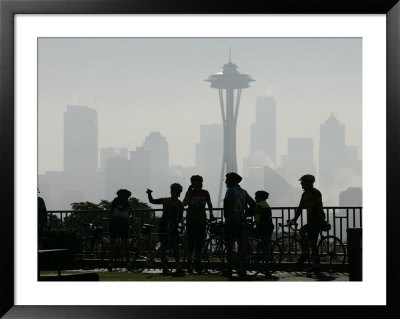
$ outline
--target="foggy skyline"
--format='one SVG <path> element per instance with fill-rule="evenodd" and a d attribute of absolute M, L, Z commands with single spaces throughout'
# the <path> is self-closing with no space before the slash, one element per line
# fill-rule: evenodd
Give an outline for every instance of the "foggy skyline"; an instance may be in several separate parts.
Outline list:
<path fill-rule="evenodd" d="M 242 94 L 237 125 L 237 156 L 239 174 L 243 169 L 243 159 L 250 153 L 250 126 L 256 122 L 255 108 L 257 96 L 273 96 L 276 100 L 277 134 L 277 163 L 281 163 L 282 155 L 287 154 L 288 138 L 312 138 L 314 142 L 314 163 L 318 163 L 318 155 L 320 126 L 332 113 L 346 128 L 346 145 L 358 147 L 358 159 L 362 156 L 362 142 L 361 39 L 357 38 L 135 38 L 98 38 L 66 39 L 40 38 L 39 42 L 38 139 L 39 173 L 63 170 L 63 115 L 68 104 L 87 106 L 96 110 L 98 115 L 98 149 L 109 147 L 137 149 L 152 131 L 158 131 L 168 140 L 170 165 L 195 166 L 195 146 L 200 140 L 200 124 L 221 124 L 221 118 L 218 94 L 205 80 L 209 74 L 220 72 L 229 59 L 229 45 L 232 49 L 232 62 L 236 64 L 239 72 L 249 74 L 256 80 Z"/>

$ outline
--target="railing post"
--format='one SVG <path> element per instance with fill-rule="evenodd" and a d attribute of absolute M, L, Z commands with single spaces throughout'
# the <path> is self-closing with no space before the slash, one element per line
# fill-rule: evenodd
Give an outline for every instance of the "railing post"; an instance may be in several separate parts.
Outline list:
<path fill-rule="evenodd" d="M 362 281 L 362 228 L 347 228 L 348 249 L 349 273 L 349 281 Z"/>

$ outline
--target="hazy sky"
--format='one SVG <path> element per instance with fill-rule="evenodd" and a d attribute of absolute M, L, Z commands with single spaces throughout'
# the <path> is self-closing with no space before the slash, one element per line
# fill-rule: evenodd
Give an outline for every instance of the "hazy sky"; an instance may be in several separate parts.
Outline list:
<path fill-rule="evenodd" d="M 217 90 L 209 87 L 210 83 L 203 81 L 211 74 L 221 71 L 223 65 L 229 61 L 229 46 L 232 50 L 232 62 L 236 64 L 239 72 L 251 75 L 257 81 L 249 83 L 251 87 L 242 91 L 237 130 L 237 155 L 239 172 L 242 172 L 242 158 L 250 153 L 250 125 L 255 122 L 255 104 L 257 96 L 265 95 L 274 96 L 277 104 L 277 160 L 280 165 L 282 155 L 287 154 L 287 139 L 295 137 L 314 137 L 315 160 L 318 156 L 320 124 L 333 113 L 346 127 L 346 144 L 358 147 L 360 158 L 362 137 L 362 38 L 40 38 L 38 56 L 39 96 L 38 100 L 39 148 L 39 173 L 63 169 L 63 117 L 67 104 L 86 106 L 96 109 L 98 114 L 99 147 L 125 147 L 131 150 L 142 145 L 145 138 L 152 131 L 158 131 L 168 139 L 171 165 L 194 166 L 195 144 L 199 142 L 201 124 L 221 123 L 221 114 Z"/>

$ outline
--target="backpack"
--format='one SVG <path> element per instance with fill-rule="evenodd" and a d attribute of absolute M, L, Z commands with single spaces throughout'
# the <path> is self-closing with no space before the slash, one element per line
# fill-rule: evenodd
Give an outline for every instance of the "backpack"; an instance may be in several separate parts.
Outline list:
<path fill-rule="evenodd" d="M 123 202 L 117 199 L 114 203 L 112 213 L 113 216 L 117 217 L 121 217 L 128 218 L 131 208 L 129 202 Z"/>
<path fill-rule="evenodd" d="M 313 216 L 313 220 L 315 217 L 315 221 L 322 225 L 323 225 L 327 224 L 326 219 L 326 215 L 323 209 L 322 208 L 318 211 L 314 206 L 312 213 L 311 211 L 311 215 Z M 315 199 L 314 192 L 313 190 L 312 194 L 314 201 L 315 204 Z"/>

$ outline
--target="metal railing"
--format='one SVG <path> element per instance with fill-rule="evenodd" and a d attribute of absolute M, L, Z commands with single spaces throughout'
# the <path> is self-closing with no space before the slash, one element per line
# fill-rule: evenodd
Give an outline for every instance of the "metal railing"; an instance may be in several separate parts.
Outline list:
<path fill-rule="evenodd" d="M 48 211 L 49 219 L 49 225 L 51 229 L 63 230 L 76 233 L 81 239 L 88 236 L 88 229 L 87 225 L 91 223 L 97 226 L 103 227 L 104 231 L 108 231 L 109 219 L 109 210 L 65 210 L 63 211 Z M 362 228 L 362 206 L 355 206 L 353 207 L 324 207 L 327 221 L 332 227 L 328 234 L 336 236 L 346 245 L 347 241 L 347 228 Z M 163 209 L 136 209 L 129 219 L 130 229 L 130 234 L 134 234 L 138 232 L 144 223 L 152 224 L 158 227 L 158 220 L 162 214 Z M 273 207 L 272 210 L 273 221 L 275 228 L 272 238 L 276 239 L 282 236 L 282 231 L 278 225 L 280 223 L 284 224 L 295 216 L 296 207 Z M 213 208 L 213 216 L 223 220 L 222 208 Z M 305 210 L 298 221 L 301 227 L 307 222 Z M 187 213 L 185 209 L 184 216 Z"/>

